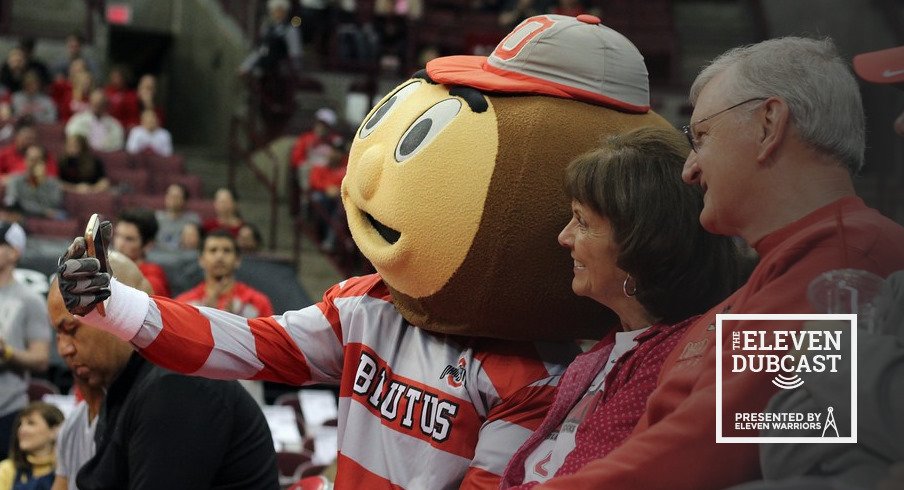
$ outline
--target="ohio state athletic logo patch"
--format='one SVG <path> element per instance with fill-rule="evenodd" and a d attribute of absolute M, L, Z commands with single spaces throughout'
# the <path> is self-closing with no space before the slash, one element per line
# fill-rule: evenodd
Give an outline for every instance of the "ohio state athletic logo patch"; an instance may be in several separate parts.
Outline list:
<path fill-rule="evenodd" d="M 439 378 L 440 379 L 446 378 L 446 382 L 453 388 L 461 388 L 464 384 L 466 373 L 466 367 L 465 369 L 466 362 L 464 358 L 460 357 L 458 361 L 458 366 L 454 366 L 450 364 L 446 366 Z"/>

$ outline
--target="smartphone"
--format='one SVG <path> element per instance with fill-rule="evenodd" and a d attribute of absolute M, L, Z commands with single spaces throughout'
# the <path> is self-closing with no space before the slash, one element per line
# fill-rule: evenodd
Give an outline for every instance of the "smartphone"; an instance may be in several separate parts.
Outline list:
<path fill-rule="evenodd" d="M 100 264 L 100 272 L 108 274 L 109 270 L 107 259 L 107 245 L 100 231 L 101 218 L 96 212 L 89 218 L 84 237 L 86 242 L 87 252 L 87 256 L 97 258 Z M 100 302 L 96 305 L 96 309 L 101 316 L 105 316 L 105 308 L 103 302 Z"/>

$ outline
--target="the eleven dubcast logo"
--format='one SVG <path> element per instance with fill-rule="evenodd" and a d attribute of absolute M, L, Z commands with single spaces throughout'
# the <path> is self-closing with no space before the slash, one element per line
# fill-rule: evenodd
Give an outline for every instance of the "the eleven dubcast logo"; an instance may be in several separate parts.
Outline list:
<path fill-rule="evenodd" d="M 856 442 L 854 423 L 856 384 L 850 362 L 856 362 L 855 354 L 851 360 L 845 357 L 854 354 L 856 321 L 854 315 L 755 315 L 727 314 L 717 316 L 717 344 L 720 348 L 717 384 L 717 442 Z M 727 376 L 765 376 L 779 389 L 769 408 L 759 412 L 732 411 L 731 407 L 723 408 L 722 382 Z M 814 404 L 815 399 L 809 396 L 807 382 L 843 387 L 828 403 Z M 735 320 L 769 320 L 775 322 L 764 330 L 747 330 L 735 327 L 738 323 L 722 323 Z M 849 426 L 845 423 L 841 432 L 836 417 L 851 417 Z M 723 358 L 720 351 L 723 345 L 729 349 L 729 356 Z M 729 344 L 723 344 L 723 326 L 730 339 Z M 801 325 L 801 320 L 809 320 L 807 328 L 802 329 L 793 328 Z M 834 320 L 820 324 L 819 320 Z M 730 437 L 722 434 L 731 431 Z M 830 390 L 833 397 L 837 391 Z"/>
<path fill-rule="evenodd" d="M 763 331 L 732 331 L 732 357 L 733 365 L 732 372 L 777 373 L 771 383 L 782 389 L 795 389 L 805 384 L 797 373 L 824 372 L 838 373 L 838 363 L 842 357 L 840 353 L 820 353 L 824 352 L 841 352 L 842 331 L 812 331 L 806 330 L 798 331 L 776 330 L 771 332 Z M 780 353 L 753 353 L 752 352 L 775 351 Z M 799 354 L 794 356 L 789 350 Z"/>

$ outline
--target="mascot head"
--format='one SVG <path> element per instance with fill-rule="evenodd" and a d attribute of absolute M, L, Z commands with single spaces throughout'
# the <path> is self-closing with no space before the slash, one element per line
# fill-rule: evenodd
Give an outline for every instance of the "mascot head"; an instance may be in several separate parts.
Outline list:
<path fill-rule="evenodd" d="M 614 325 L 615 316 L 596 302 L 575 296 L 571 289 L 572 259 L 557 243 L 557 235 L 570 218 L 570 203 L 563 191 L 564 168 L 575 156 L 595 148 L 605 137 L 641 126 L 668 126 L 662 118 L 650 112 L 647 70 L 640 52 L 624 37 L 589 15 L 574 17 L 546 15 L 526 19 L 498 45 L 490 56 L 448 56 L 431 61 L 424 70 L 396 88 L 372 109 L 356 133 L 341 196 L 355 242 L 388 284 L 396 307 L 411 324 L 439 333 L 524 340 L 598 338 Z"/>

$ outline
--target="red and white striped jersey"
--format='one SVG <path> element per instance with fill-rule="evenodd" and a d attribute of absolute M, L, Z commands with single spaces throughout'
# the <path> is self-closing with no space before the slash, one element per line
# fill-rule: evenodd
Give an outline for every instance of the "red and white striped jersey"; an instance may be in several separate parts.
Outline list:
<path fill-rule="evenodd" d="M 327 291 L 320 303 L 284 315 L 249 320 L 214 309 L 198 308 L 157 297 L 149 300 L 143 325 L 110 327 L 131 341 L 150 361 L 177 372 L 226 379 L 261 379 L 299 385 L 316 383 L 340 385 L 337 489 L 382 488 L 438 489 L 453 488 L 495 488 L 509 458 L 541 421 L 551 403 L 558 376 L 579 351 L 575 344 L 519 342 L 440 335 L 411 326 L 392 305 L 387 287 L 378 274 L 346 280 Z M 114 306 L 124 286 L 115 282 L 105 323 L 116 323 Z M 135 317 L 134 303 L 129 316 Z"/>

